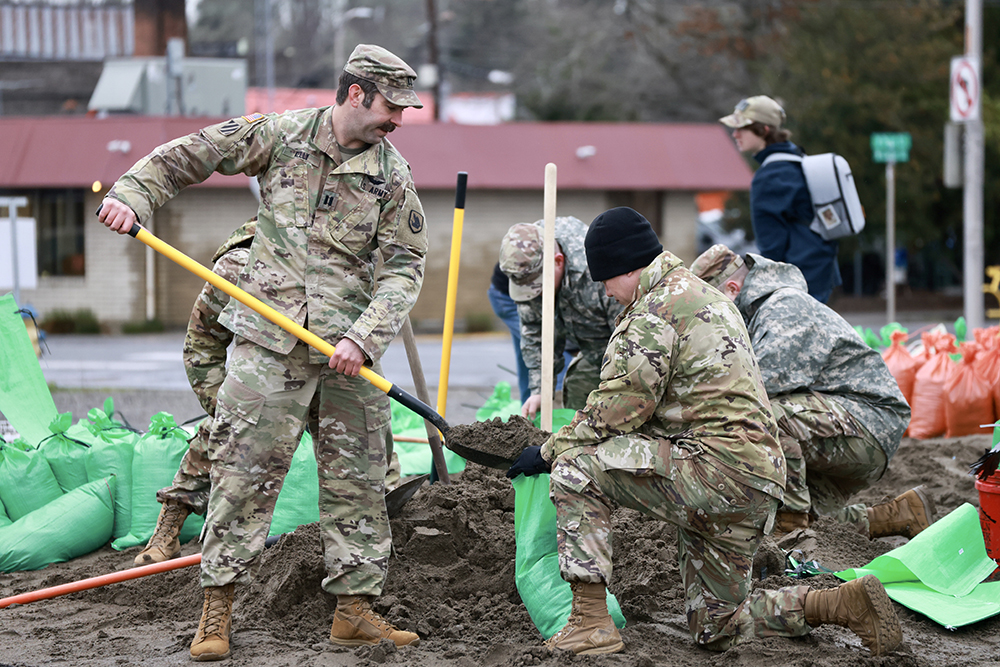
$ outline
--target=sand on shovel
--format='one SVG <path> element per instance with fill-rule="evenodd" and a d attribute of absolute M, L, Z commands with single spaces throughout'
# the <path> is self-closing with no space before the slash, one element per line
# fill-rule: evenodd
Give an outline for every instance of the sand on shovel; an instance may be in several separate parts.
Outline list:
<path fill-rule="evenodd" d="M 447 435 L 446 446 L 467 460 L 490 467 L 505 470 L 510 467 L 524 449 L 529 446 L 544 444 L 550 434 L 533 426 L 531 422 L 520 416 L 514 415 L 506 423 L 500 418 L 451 427 Z"/>

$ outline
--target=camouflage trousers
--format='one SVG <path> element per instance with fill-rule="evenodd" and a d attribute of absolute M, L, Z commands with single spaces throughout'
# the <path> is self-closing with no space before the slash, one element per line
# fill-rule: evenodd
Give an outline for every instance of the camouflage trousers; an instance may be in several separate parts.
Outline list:
<path fill-rule="evenodd" d="M 887 469 L 888 460 L 880 444 L 838 403 L 814 392 L 804 392 L 779 396 L 771 400 L 778 426 L 779 440 L 787 462 L 787 480 L 782 510 L 792 512 L 809 512 L 818 516 L 831 516 L 838 521 L 850 524 L 860 533 L 867 536 L 869 532 L 869 523 L 865 504 L 847 505 L 851 496 L 878 481 Z"/>
<path fill-rule="evenodd" d="M 563 381 L 562 395 L 563 407 L 576 410 L 585 407 L 589 394 L 599 386 L 600 380 L 601 365 L 586 357 L 582 353 L 577 353 L 568 364 Z"/>
<path fill-rule="evenodd" d="M 207 510 L 208 500 L 211 487 L 211 463 L 208 457 L 207 444 L 212 426 L 212 417 L 206 417 L 200 424 L 195 435 L 189 442 L 189 449 L 183 456 L 171 486 L 157 491 L 157 501 L 161 503 L 169 500 L 183 504 L 194 514 L 204 515 Z M 390 463 L 388 467 L 385 482 L 387 490 L 392 490 L 401 480 L 401 465 L 393 447 L 391 431 L 386 432 L 386 447 Z"/>
<path fill-rule="evenodd" d="M 324 364 L 310 363 L 308 346 L 299 342 L 288 355 L 277 354 L 238 337 L 219 396 L 214 423 L 208 445 L 212 484 L 203 536 L 201 586 L 221 586 L 240 578 L 263 549 L 276 499 L 308 420 L 313 439 L 318 470 L 320 528 L 327 575 L 321 586 L 331 594 L 380 595 L 392 542 L 385 504 L 386 446 L 390 424 L 389 397 L 361 377 L 350 377 L 332 371 Z"/>
<path fill-rule="evenodd" d="M 678 530 L 678 556 L 690 632 L 698 644 L 713 650 L 723 650 L 754 637 L 803 635 L 811 631 L 803 616 L 807 585 L 750 592 L 753 557 L 766 528 L 770 528 L 779 501 L 730 477 L 703 454 L 691 455 L 675 446 L 669 478 L 654 474 L 636 474 L 635 470 L 611 469 L 594 453 L 582 453 L 574 459 L 557 459 L 550 476 L 550 493 L 557 510 L 557 539 L 561 574 L 566 581 L 610 582 L 612 574 L 611 501 L 675 525 Z"/>
<path fill-rule="evenodd" d="M 211 465 L 208 454 L 208 443 L 213 421 L 211 417 L 206 417 L 199 425 L 196 434 L 189 442 L 189 448 L 183 457 L 173 479 L 172 486 L 158 490 L 156 496 L 159 503 L 169 500 L 181 503 L 195 514 L 204 515 L 207 510 L 211 481 L 210 477 Z"/>

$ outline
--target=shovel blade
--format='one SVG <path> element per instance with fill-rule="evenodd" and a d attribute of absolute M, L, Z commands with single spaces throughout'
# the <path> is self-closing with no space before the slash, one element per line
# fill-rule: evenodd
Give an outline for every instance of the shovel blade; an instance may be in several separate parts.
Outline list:
<path fill-rule="evenodd" d="M 417 491 L 429 478 L 430 474 L 423 474 L 407 481 L 386 494 L 385 499 L 387 511 L 389 518 L 393 518 L 400 512 L 402 508 L 413 496 Z"/>

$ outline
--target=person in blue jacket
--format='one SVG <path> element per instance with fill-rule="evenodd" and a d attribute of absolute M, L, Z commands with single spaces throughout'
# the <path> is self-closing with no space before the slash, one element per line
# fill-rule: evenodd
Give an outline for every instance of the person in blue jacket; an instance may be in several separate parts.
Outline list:
<path fill-rule="evenodd" d="M 789 153 L 801 156 L 805 153 L 789 140 L 792 132 L 782 128 L 786 116 L 782 107 L 770 97 L 760 95 L 740 100 L 733 113 L 719 120 L 731 130 L 739 151 L 753 154 L 754 159 L 762 165 L 755 173 L 751 185 L 751 220 L 756 242 L 762 256 L 772 260 L 793 264 L 799 268 L 807 281 L 809 294 L 822 303 L 827 302 L 834 288 L 842 283 L 837 260 L 838 242 L 825 240 L 808 228 L 815 214 L 800 162 L 776 161 L 763 165 L 766 158 L 777 153 Z"/>

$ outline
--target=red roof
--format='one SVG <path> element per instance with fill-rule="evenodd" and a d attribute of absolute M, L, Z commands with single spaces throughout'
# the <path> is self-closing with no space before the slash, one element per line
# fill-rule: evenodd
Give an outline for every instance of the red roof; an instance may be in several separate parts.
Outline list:
<path fill-rule="evenodd" d="M 389 137 L 412 166 L 416 186 L 425 189 L 454 189 L 457 171 L 467 171 L 469 189 L 542 189 L 545 164 L 556 163 L 558 188 L 593 190 L 748 190 L 752 174 L 722 126 L 715 124 L 568 123 L 510 123 L 490 126 L 447 124 L 409 124 L 405 124 Z M 0 118 L 0 142 L 5 157 L 0 161 L 0 187 L 90 187 L 95 180 L 107 186 L 158 145 L 224 119 L 206 118 L 115 116 L 102 119 L 85 116 Z M 245 176 L 224 177 L 215 173 L 204 185 L 219 187 L 246 187 Z M 129 151 L 119 152 L 126 141 Z"/>

